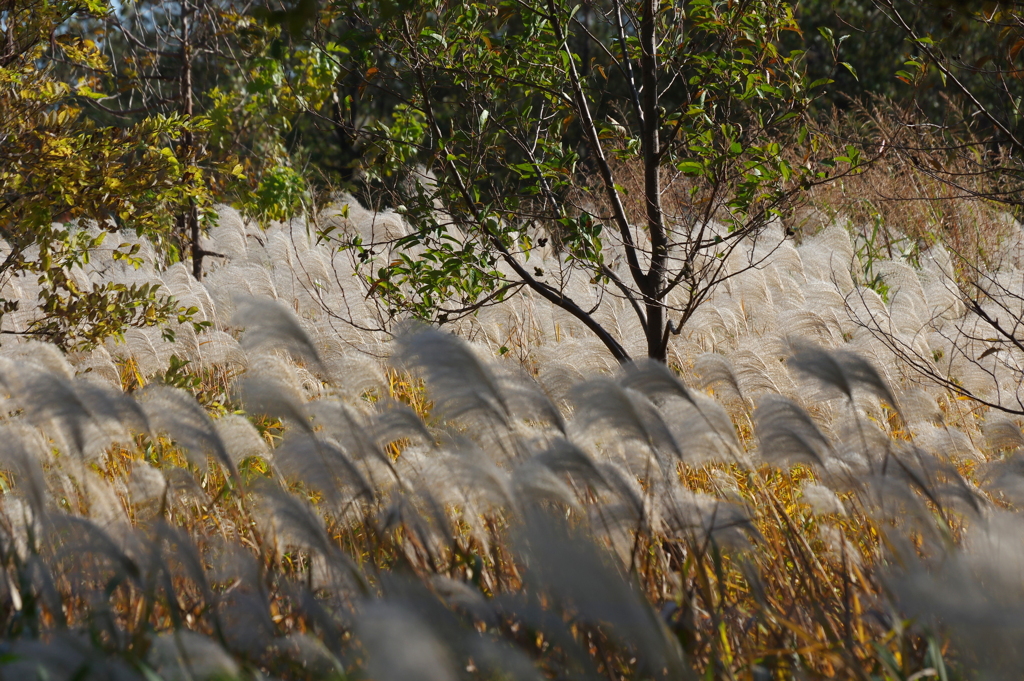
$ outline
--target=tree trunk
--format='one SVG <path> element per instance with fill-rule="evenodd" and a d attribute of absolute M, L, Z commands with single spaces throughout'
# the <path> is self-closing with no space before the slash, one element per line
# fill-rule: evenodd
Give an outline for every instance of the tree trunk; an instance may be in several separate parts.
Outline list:
<path fill-rule="evenodd" d="M 661 154 L 659 133 L 660 121 L 655 33 L 658 4 L 653 0 L 644 0 L 640 29 L 641 65 L 642 90 L 641 95 L 641 105 L 643 113 L 642 143 L 644 170 L 646 217 L 651 244 L 651 266 L 644 280 L 637 282 L 643 295 L 647 321 L 646 333 L 649 357 L 662 362 L 667 360 L 666 317 L 662 299 L 668 246 L 663 219 L 660 170 Z"/>
<path fill-rule="evenodd" d="M 182 160 L 187 168 L 182 180 L 186 190 L 190 194 L 185 212 L 178 217 L 178 227 L 183 239 L 189 241 L 192 258 L 192 274 L 198 280 L 202 280 L 202 265 L 204 252 L 201 246 L 201 234 L 198 207 L 194 198 L 191 194 L 195 178 L 189 168 L 194 167 L 196 163 L 196 153 L 194 136 L 192 130 L 187 128 L 182 139 Z M 193 57 L 190 41 L 190 18 L 192 10 L 184 0 L 181 4 L 181 58 L 180 91 L 181 112 L 190 125 L 194 110 L 192 79 L 192 63 Z"/>

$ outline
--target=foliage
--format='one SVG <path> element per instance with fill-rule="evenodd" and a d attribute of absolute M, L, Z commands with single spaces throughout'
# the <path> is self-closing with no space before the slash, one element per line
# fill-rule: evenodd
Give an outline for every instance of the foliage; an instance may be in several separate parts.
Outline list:
<path fill-rule="evenodd" d="M 167 248 L 168 214 L 186 202 L 204 196 L 190 192 L 180 181 L 185 169 L 169 145 L 186 131 L 199 129 L 198 123 L 175 117 L 151 117 L 127 128 L 101 127 L 84 117 L 74 99 L 98 96 L 86 83 L 70 84 L 55 77 L 54 61 L 63 60 L 97 72 L 106 68 L 106 61 L 92 42 L 70 33 L 58 32 L 76 9 L 76 5 L 16 3 L 7 18 L 8 35 L 4 43 L 5 63 L 0 69 L 0 156 L 5 160 L 0 172 L 0 224 L 5 242 L 0 278 L 9 283 L 16 277 L 36 280 L 43 318 L 25 331 L 68 345 L 91 344 L 130 325 L 156 324 L 177 315 L 175 302 L 148 286 L 129 287 L 108 283 L 84 291 L 76 285 L 71 269 L 89 262 L 90 253 L 102 246 L 109 230 L 121 229 L 145 235 Z M 91 220 L 102 227 L 99 234 L 54 221 Z M 113 246 L 114 258 L 131 261 L 131 246 L 125 244 Z M 4 313 L 28 302 L 7 295 L 2 302 Z M 96 13 L 106 8 L 97 3 L 89 8 Z"/>
<path fill-rule="evenodd" d="M 904 106 L 914 106 L 927 119 L 937 124 L 954 122 L 950 114 L 964 106 L 969 117 L 977 112 L 927 53 L 932 49 L 962 84 L 974 94 L 984 108 L 996 111 L 1019 127 L 1019 115 L 1013 113 L 1023 93 L 1017 72 L 1020 58 L 1020 37 L 1019 9 L 1013 5 L 989 5 L 948 0 L 894 0 L 835 2 L 828 0 L 803 0 L 795 12 L 807 36 L 810 72 L 824 76 L 831 72 L 828 44 L 816 34 L 821 26 L 843 39 L 844 58 L 852 67 L 835 74 L 836 85 L 824 96 L 824 103 L 846 109 L 854 108 L 865 99 L 882 96 Z M 907 28 L 927 42 L 921 43 L 907 33 Z"/>
<path fill-rule="evenodd" d="M 259 21 L 251 4 L 229 0 L 209 2 L 184 0 L 178 3 L 140 2 L 121 5 L 97 20 L 79 22 L 83 31 L 104 44 L 104 51 L 110 56 L 109 67 L 101 71 L 66 69 L 68 77 L 88 81 L 95 94 L 84 103 L 87 116 L 123 127 L 153 115 L 180 116 L 202 132 L 187 131 L 176 139 L 175 154 L 189 167 L 181 179 L 193 196 L 213 195 L 236 204 L 255 217 L 282 219 L 298 214 L 308 203 L 305 178 L 297 172 L 286 141 L 294 119 L 303 110 L 319 108 L 329 93 L 338 71 L 328 46 L 323 49 L 287 40 L 280 28 Z M 201 234 L 216 217 L 209 202 L 193 201 L 178 216 L 177 235 L 183 253 L 191 253 L 194 277 L 202 278 L 204 253 L 200 246 Z"/>
<path fill-rule="evenodd" d="M 286 143 L 299 113 L 321 108 L 328 97 L 338 75 L 337 46 L 327 45 L 322 48 L 307 44 L 287 45 L 273 28 L 259 27 L 266 34 L 259 49 L 254 49 L 238 67 L 229 71 L 230 79 L 204 93 L 205 113 L 212 121 L 209 151 L 211 164 L 231 170 L 231 175 L 223 175 L 221 196 L 235 200 L 248 214 L 261 218 L 284 219 L 297 215 L 309 205 L 306 176 L 297 170 Z"/>
<path fill-rule="evenodd" d="M 575 270 L 609 295 L 627 298 L 645 330 L 648 355 L 663 359 L 669 335 L 681 328 L 726 274 L 722 266 L 738 241 L 783 213 L 791 199 L 811 183 L 825 180 L 832 170 L 820 165 L 804 116 L 815 91 L 829 80 L 809 81 L 801 66 L 802 52 L 778 47 L 783 32 L 799 30 L 787 3 L 772 0 L 734 4 L 699 0 L 675 3 L 600 3 L 583 10 L 571 3 L 347 3 L 345 15 L 362 29 L 348 33 L 350 53 L 363 56 L 364 97 L 403 98 L 390 117 L 366 130 L 368 169 L 385 174 L 403 173 L 394 198 L 414 232 L 392 244 L 351 243 L 363 256 L 388 251 L 370 276 L 394 315 L 407 313 L 444 322 L 524 288 L 566 310 L 599 335 L 616 357 L 628 357 L 619 340 L 558 282 Z M 780 151 L 791 138 L 808 150 L 804 163 L 792 164 Z M 556 267 L 532 260 L 550 240 L 560 259 Z M 846 157 L 840 165 L 855 166 L 858 159 Z"/>

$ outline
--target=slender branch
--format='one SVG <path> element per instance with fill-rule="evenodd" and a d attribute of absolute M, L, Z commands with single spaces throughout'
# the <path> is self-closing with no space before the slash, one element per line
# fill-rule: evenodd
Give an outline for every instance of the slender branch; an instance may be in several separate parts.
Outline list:
<path fill-rule="evenodd" d="M 556 37 L 562 48 L 569 55 L 568 64 L 569 78 L 582 128 L 596 160 L 609 201 L 612 206 L 614 218 L 622 239 L 628 266 L 635 281 L 642 291 L 647 288 L 647 277 L 640 265 L 636 246 L 620 195 L 617 189 L 613 174 L 604 152 L 575 64 L 572 54 L 568 47 L 565 34 L 559 21 L 554 0 L 548 0 L 550 19 Z"/>
<path fill-rule="evenodd" d="M 458 190 L 477 225 L 503 259 L 523 281 L 528 286 L 546 300 L 565 310 L 578 319 L 601 340 L 617 360 L 621 362 L 629 361 L 630 357 L 620 343 L 589 314 L 563 292 L 537 280 L 526 270 L 489 226 L 486 219 L 481 213 L 458 168 L 454 163 L 448 160 L 448 149 L 442 149 L 439 155 L 442 165 L 447 166 L 454 180 Z M 417 79 L 417 83 L 424 97 L 423 109 L 433 133 L 438 140 L 443 139 L 443 135 L 433 111 L 421 64 L 412 64 Z M 407 21 L 404 26 L 408 45 L 415 47 L 416 43 L 409 34 Z"/>
<path fill-rule="evenodd" d="M 944 59 L 925 41 L 921 39 L 895 6 L 893 0 L 875 0 L 876 4 L 883 6 L 891 12 L 890 20 L 897 24 L 908 36 L 917 48 L 921 49 L 935 65 L 947 80 L 953 82 L 957 88 L 977 109 L 986 119 L 1005 136 L 1019 153 L 1024 154 L 1024 145 L 1002 121 L 977 99 L 973 91 L 961 82 L 946 64 Z"/>
<path fill-rule="evenodd" d="M 622 62 L 625 68 L 627 82 L 630 88 L 630 97 L 642 134 L 645 124 L 643 109 L 640 104 L 640 100 L 632 65 L 632 61 L 629 57 L 628 48 L 622 16 L 622 11 L 620 0 L 613 0 L 613 11 L 615 18 L 617 33 L 617 37 L 622 55 Z"/>

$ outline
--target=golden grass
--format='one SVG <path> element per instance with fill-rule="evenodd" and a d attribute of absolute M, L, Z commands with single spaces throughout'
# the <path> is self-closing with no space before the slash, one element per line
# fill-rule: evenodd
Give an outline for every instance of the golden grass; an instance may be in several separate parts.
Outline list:
<path fill-rule="evenodd" d="M 679 475 L 687 489 L 720 495 L 726 485 L 750 511 L 755 537 L 746 547 L 720 546 L 696 534 L 688 541 L 641 533 L 637 540 L 631 577 L 670 626 L 697 672 L 707 679 L 803 678 L 902 679 L 933 664 L 935 639 L 881 611 L 884 588 L 875 573 L 884 552 L 885 532 L 847 494 L 848 515 L 815 515 L 801 499 L 800 485 L 815 478 L 810 469 L 801 466 L 785 471 L 764 467 L 752 471 L 719 464 L 691 468 L 680 464 Z M 491 547 L 480 546 L 463 527 L 448 551 L 436 556 L 403 528 L 381 533 L 368 508 L 362 523 L 328 518 L 328 535 L 371 576 L 389 570 L 411 571 L 425 578 L 438 573 L 475 582 L 488 597 L 521 589 L 520 572 L 507 545 L 509 520 L 498 515 L 486 520 Z M 311 569 L 310 556 L 300 551 L 277 552 L 264 535 L 251 502 L 230 485 L 220 469 L 212 467 L 203 475 L 192 469 L 206 498 L 169 506 L 167 519 L 194 538 L 203 553 L 219 535 L 240 542 L 257 558 L 265 576 L 273 621 L 281 634 L 315 631 L 315 625 L 296 611 L 280 585 L 287 579 L 305 579 Z M 159 598 L 126 587 L 115 590 L 114 609 L 127 632 L 144 647 L 145 633 L 183 626 L 212 635 L 201 594 L 184 572 L 173 577 L 177 601 L 173 608 Z M 575 636 L 588 650 L 599 673 L 610 679 L 638 678 L 636 660 L 597 628 L 574 626 Z M 142 455 L 161 466 L 188 468 L 188 462 L 165 440 L 139 440 L 137 448 L 113 451 L 100 471 L 110 480 L 125 479 L 133 463 Z M 530 652 L 539 668 L 556 678 L 564 653 L 541 634 L 527 634 L 516 621 L 502 621 L 503 632 Z M 421 383 L 391 371 L 388 397 L 409 404 L 427 419 L 431 406 Z M 88 619 L 90 604 L 70 601 L 65 608 L 69 623 Z M 270 474 L 267 461 L 251 460 L 242 470 L 247 479 Z M 257 424 L 269 441 L 274 439 L 282 424 L 262 419 Z M 839 548 L 827 544 L 822 529 L 847 541 Z M 141 527 L 150 521 L 126 507 Z M 45 614 L 43 624 L 53 623 L 53 613 Z M 962 465 L 961 472 L 970 477 L 971 465 Z M 290 676 L 283 666 L 275 672 Z"/>

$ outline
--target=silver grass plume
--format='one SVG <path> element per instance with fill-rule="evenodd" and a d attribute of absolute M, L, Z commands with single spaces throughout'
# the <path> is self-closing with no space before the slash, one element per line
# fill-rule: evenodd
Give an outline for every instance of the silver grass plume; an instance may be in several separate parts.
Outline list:
<path fill-rule="evenodd" d="M 811 507 L 814 514 L 823 515 L 834 514 L 846 517 L 847 511 L 842 502 L 833 490 L 825 486 L 812 482 L 806 482 L 800 488 L 802 501 Z"/>
<path fill-rule="evenodd" d="M 416 620 L 429 623 L 431 630 L 437 641 L 442 642 L 448 658 L 460 661 L 471 661 L 483 678 L 506 678 L 512 681 L 539 681 L 539 675 L 528 656 L 511 646 L 497 642 L 490 636 L 482 635 L 476 630 L 475 621 L 499 620 L 492 603 L 484 600 L 479 590 L 467 584 L 443 578 L 422 582 L 389 572 L 381 577 L 383 600 L 367 604 L 367 610 L 372 611 L 383 605 L 399 608 Z"/>
<path fill-rule="evenodd" d="M 216 431 L 222 442 L 229 456 L 236 466 L 251 457 L 269 457 L 269 448 L 267 442 L 252 423 L 244 416 L 237 414 L 227 414 L 214 421 Z"/>
<path fill-rule="evenodd" d="M 244 545 L 228 538 L 215 536 L 208 539 L 203 554 L 203 560 L 207 567 L 206 574 L 208 582 L 215 588 L 225 585 L 239 584 L 252 585 L 258 584 L 263 573 L 263 567 L 255 555 Z"/>
<path fill-rule="evenodd" d="M 399 440 L 409 440 L 427 446 L 434 446 L 434 438 L 414 410 L 403 404 L 396 402 L 387 405 L 373 417 L 370 429 L 371 436 L 378 447 L 382 448 Z"/>
<path fill-rule="evenodd" d="M 793 342 L 792 346 L 794 351 L 788 361 L 789 366 L 800 372 L 840 391 L 852 404 L 854 388 L 859 387 L 884 400 L 903 418 L 902 412 L 899 404 L 886 382 L 879 373 L 867 360 L 852 352 L 841 350 L 830 350 L 800 342 Z"/>
<path fill-rule="evenodd" d="M 983 467 L 983 486 L 992 493 L 997 494 L 1017 505 L 1024 505 L 1024 450 L 1015 450 L 1001 459 Z"/>
<path fill-rule="evenodd" d="M 147 420 L 138 405 L 130 398 L 112 389 L 90 381 L 70 380 L 54 373 L 24 369 L 19 371 L 5 371 L 0 377 L 6 387 L 23 407 L 30 422 L 44 429 L 50 420 L 56 423 L 67 432 L 78 456 L 84 455 L 87 442 L 87 428 L 90 424 L 100 427 L 117 424 L 147 432 L 148 428 Z"/>
<path fill-rule="evenodd" d="M 697 493 L 676 487 L 665 491 L 657 497 L 657 518 L 666 527 L 669 536 L 692 539 L 697 547 L 709 545 L 713 541 L 720 545 L 729 545 L 747 548 L 750 544 L 745 533 L 757 533 L 747 510 L 743 506 L 717 499 L 709 495 Z"/>
<path fill-rule="evenodd" d="M 493 606 L 484 596 L 479 589 L 473 586 L 440 574 L 431 576 L 429 583 L 432 590 L 443 602 L 462 611 L 475 620 L 481 621 L 491 627 L 498 626 L 499 622 L 498 616 Z"/>
<path fill-rule="evenodd" d="M 377 482 L 374 478 L 372 466 L 386 470 L 398 485 L 402 486 L 402 481 L 390 456 L 376 440 L 368 428 L 364 427 L 364 418 L 344 403 L 331 400 L 317 400 L 306 405 L 307 412 L 312 415 L 312 424 L 318 431 L 319 440 L 327 441 L 338 447 L 353 461 L 362 462 L 371 483 L 377 486 Z"/>
<path fill-rule="evenodd" d="M 163 501 L 169 485 L 160 469 L 145 461 L 138 461 L 133 464 L 127 483 L 130 501 L 134 507 L 155 505 Z M 140 511 L 137 507 L 135 511 L 138 517 Z"/>
<path fill-rule="evenodd" d="M 34 514 L 42 517 L 47 505 L 47 486 L 40 458 L 45 454 L 45 443 L 33 441 L 41 439 L 38 432 L 25 424 L 5 424 L 0 427 L 0 463 L 6 468 L 13 471 L 18 477 L 20 490 L 25 494 Z"/>
<path fill-rule="evenodd" d="M 97 569 L 98 565 L 94 563 L 90 565 L 90 558 L 99 561 L 108 571 L 104 579 L 126 579 L 138 585 L 141 583 L 141 572 L 139 567 L 110 536 L 104 529 L 86 518 L 62 514 L 51 514 L 48 519 L 50 538 L 56 548 L 55 555 L 56 561 L 67 560 L 72 570 Z M 75 580 L 79 585 L 85 580 Z"/>
<path fill-rule="evenodd" d="M 209 607 L 216 606 L 217 600 L 207 578 L 204 563 L 190 536 L 182 529 L 161 521 L 153 526 L 148 544 L 148 572 L 168 599 L 169 613 L 172 619 L 177 625 L 181 626 L 181 616 L 175 596 L 176 590 L 174 584 L 186 580 L 192 584 L 201 597 L 204 604 Z M 220 624 L 215 611 L 210 611 L 212 628 L 218 632 Z"/>
<path fill-rule="evenodd" d="M 445 549 L 456 550 L 454 532 L 445 507 L 427 490 L 419 490 L 414 494 L 407 493 L 398 495 L 379 517 L 377 530 L 383 534 L 401 527 L 413 536 L 427 552 L 431 561 L 436 564 Z"/>
<path fill-rule="evenodd" d="M 913 617 L 925 626 L 949 629 L 958 643 L 958 654 L 967 664 L 967 669 L 976 669 L 981 679 L 1017 679 L 1024 660 L 1024 653 L 1018 644 L 1024 634 L 1024 571 L 1024 542 L 1019 515 L 998 510 L 987 520 L 967 526 L 961 548 L 940 551 L 932 557 L 920 558 L 920 552 L 911 547 L 901 561 L 890 563 L 885 578 L 886 589 L 893 593 L 901 612 Z"/>
<path fill-rule="evenodd" d="M 304 485 L 322 494 L 338 512 L 360 497 L 371 501 L 374 496 L 374 488 L 342 448 L 319 438 L 313 434 L 299 431 L 290 431 L 279 446 L 274 450 L 273 459 L 276 467 L 288 479 L 301 481 Z"/>
<path fill-rule="evenodd" d="M 425 471 L 425 479 L 432 487 L 432 493 L 442 498 L 446 492 L 455 500 L 471 509 L 509 508 L 518 511 L 508 472 L 496 464 L 490 455 L 479 447 L 475 440 L 459 434 L 452 434 L 443 445 L 445 456 L 438 456 L 433 467 Z"/>
<path fill-rule="evenodd" d="M 5 658 L 10 661 L 2 665 L 4 679 L 23 679 L 27 680 L 46 679 L 60 680 L 81 679 L 109 679 L 113 681 L 142 681 L 143 677 L 136 672 L 124 661 L 112 656 L 96 645 L 88 636 L 65 630 L 59 630 L 46 640 L 27 638 L 11 641 L 5 652 Z M 167 676 L 162 678 L 171 681 L 175 677 Z"/>
<path fill-rule="evenodd" d="M 614 638 L 636 650 L 645 674 L 658 678 L 677 679 L 686 678 L 689 671 L 683 660 L 679 644 L 634 586 L 625 581 L 604 552 L 590 540 L 572 532 L 560 518 L 535 512 L 526 515 L 524 524 L 514 539 L 514 544 L 526 567 L 524 578 L 525 585 L 538 593 L 545 593 L 558 604 L 574 612 L 579 620 L 601 626 Z"/>
<path fill-rule="evenodd" d="M 1024 449 L 1024 436 L 1019 425 L 1008 418 L 990 415 L 986 420 L 983 426 L 983 430 L 989 449 L 994 453 Z"/>
<path fill-rule="evenodd" d="M 280 554 L 286 546 L 294 546 L 314 552 L 327 559 L 335 566 L 344 569 L 346 575 L 359 590 L 364 591 L 368 588 L 364 577 L 350 558 L 333 543 L 328 535 L 322 519 L 309 503 L 270 482 L 261 481 L 254 489 L 263 513 L 264 533 L 273 538 Z"/>
<path fill-rule="evenodd" d="M 655 406 L 641 393 L 625 390 L 612 380 L 605 378 L 597 378 L 575 386 L 571 393 L 571 398 L 576 410 L 573 425 L 583 431 L 598 434 L 609 434 L 624 440 L 632 439 L 647 445 L 654 454 L 659 457 L 659 463 L 665 473 L 674 468 L 673 462 L 665 457 L 670 454 L 677 460 L 682 458 L 678 445 Z"/>
<path fill-rule="evenodd" d="M 832 448 L 831 443 L 805 411 L 793 401 L 780 395 L 763 395 L 753 413 L 755 428 L 760 444 L 759 449 L 764 460 L 779 465 L 792 465 L 798 463 L 809 463 L 824 467 Z"/>
<path fill-rule="evenodd" d="M 132 432 L 139 433 L 148 433 L 150 429 L 149 421 L 144 411 L 136 401 L 113 387 L 86 379 L 78 378 L 72 382 L 73 390 L 81 402 L 86 405 L 92 417 L 101 423 L 115 423 Z"/>
<path fill-rule="evenodd" d="M 55 581 L 55 576 L 50 565 L 46 562 L 42 554 L 33 552 L 27 555 L 22 570 L 22 577 L 27 579 L 31 590 L 49 613 L 59 628 L 63 629 L 67 627 L 67 618 L 63 608 L 63 603 Z"/>
<path fill-rule="evenodd" d="M 604 463 L 599 465 L 599 469 L 602 479 L 606 481 L 610 490 L 619 497 L 630 522 L 634 524 L 639 521 L 646 521 L 647 517 L 646 501 L 643 490 L 633 475 L 614 464 Z"/>
<path fill-rule="evenodd" d="M 686 444 L 692 444 L 694 450 L 707 449 L 707 445 L 698 441 L 700 434 L 707 434 L 718 440 L 732 460 L 736 460 L 740 451 L 732 422 L 719 404 L 707 397 L 693 394 L 667 365 L 651 360 L 643 360 L 624 366 L 619 381 L 625 387 L 642 393 L 659 405 L 683 457 L 696 461 L 703 457 L 691 455 Z M 673 422 L 681 410 L 685 415 L 676 429 L 672 428 Z M 678 406 L 678 399 L 686 404 L 683 410 L 672 408 Z"/>
<path fill-rule="evenodd" d="M 587 453 L 565 438 L 554 438 L 548 443 L 544 450 L 534 456 L 533 460 L 557 474 L 568 474 L 578 484 L 587 486 L 594 490 L 611 489 L 610 485 L 603 473 Z"/>
<path fill-rule="evenodd" d="M 154 431 L 165 431 L 186 453 L 190 462 L 202 470 L 206 470 L 207 456 L 211 456 L 228 470 L 234 479 L 238 479 L 237 470 L 222 441 L 212 420 L 205 410 L 191 395 L 180 389 L 165 385 L 151 384 L 140 391 L 140 403 Z"/>
<path fill-rule="evenodd" d="M 254 373 L 248 373 L 237 382 L 238 397 L 248 412 L 270 416 L 287 422 L 291 425 L 311 433 L 313 429 L 301 395 L 285 382 Z"/>
<path fill-rule="evenodd" d="M 315 345 L 292 311 L 280 302 L 272 299 L 246 296 L 239 296 L 234 300 L 236 308 L 232 318 L 232 325 L 245 328 L 241 341 L 242 347 L 248 351 L 268 348 L 273 349 L 282 346 L 298 357 L 315 366 L 325 375 L 327 374 Z"/>
<path fill-rule="evenodd" d="M 282 591 L 293 603 L 297 613 L 306 618 L 322 636 L 324 645 L 337 657 L 343 656 L 342 641 L 344 629 L 348 629 L 348 603 L 331 594 L 327 595 L 315 593 L 311 586 L 283 579 L 280 585 Z"/>
<path fill-rule="evenodd" d="M 511 482 L 519 507 L 524 508 L 545 502 L 555 502 L 568 508 L 577 509 L 579 505 L 575 495 L 569 486 L 549 468 L 533 458 L 517 466 L 512 473 Z"/>
<path fill-rule="evenodd" d="M 390 458 L 381 450 L 372 434 L 372 423 L 368 428 L 365 424 L 366 419 L 362 415 L 343 402 L 326 399 L 311 401 L 306 407 L 312 418 L 312 425 L 321 435 L 339 442 L 354 459 L 376 458 L 390 462 Z"/>
<path fill-rule="evenodd" d="M 561 412 L 548 396 L 532 378 L 522 373 L 512 375 L 504 375 L 496 377 L 496 382 L 502 395 L 505 399 L 511 416 L 521 420 L 537 423 L 543 422 L 551 425 L 561 433 L 565 433 L 566 425 Z"/>
<path fill-rule="evenodd" d="M 367 670 L 371 678 L 381 681 L 457 681 L 460 677 L 456 670 L 456 664 L 451 652 L 444 643 L 433 631 L 433 626 L 400 605 L 381 602 L 368 604 L 360 614 L 356 629 L 357 636 L 368 653 Z"/>
<path fill-rule="evenodd" d="M 943 426 L 945 417 L 934 397 L 920 388 L 912 388 L 900 392 L 899 399 L 909 426 L 913 428 L 918 424 L 927 424 L 935 426 Z"/>
<path fill-rule="evenodd" d="M 730 390 L 740 401 L 745 401 L 745 395 L 741 389 L 732 365 L 726 357 L 717 353 L 706 353 L 699 356 L 694 362 L 694 373 L 700 378 L 700 387 L 705 388 L 711 387 L 718 391 L 718 385 Z"/>
<path fill-rule="evenodd" d="M 561 613 L 552 610 L 547 602 L 542 602 L 539 594 L 524 590 L 518 594 L 505 593 L 496 595 L 491 601 L 504 617 L 520 622 L 531 630 L 540 632 L 563 652 L 565 660 L 565 666 L 570 678 L 593 680 L 601 678 L 590 655 L 568 630 Z"/>
<path fill-rule="evenodd" d="M 677 398 L 669 398 L 660 408 L 666 422 L 680 447 L 685 461 L 693 466 L 710 461 L 718 461 L 749 466 L 749 457 L 738 441 L 734 424 L 723 406 L 713 398 L 699 394 L 693 394 L 692 404 Z"/>
<path fill-rule="evenodd" d="M 678 397 L 688 402 L 693 406 L 697 406 L 689 390 L 666 364 L 652 360 L 640 360 L 624 366 L 620 374 L 619 382 L 624 388 L 636 390 L 654 401 L 670 396 Z"/>
<path fill-rule="evenodd" d="M 311 634 L 295 632 L 282 637 L 275 637 L 269 646 L 275 661 L 275 666 L 294 669 L 298 673 L 314 679 L 346 678 L 345 663 L 331 651 L 320 638 Z"/>
<path fill-rule="evenodd" d="M 423 377 L 440 418 L 453 419 L 474 415 L 490 418 L 507 428 L 509 423 L 509 408 L 496 381 L 489 370 L 480 362 L 463 340 L 442 331 L 422 326 L 409 326 L 396 337 L 397 349 L 393 361 L 397 367 L 411 371 Z"/>
<path fill-rule="evenodd" d="M 180 629 L 155 636 L 145 660 L 164 681 L 195 681 L 222 678 L 238 678 L 241 671 L 240 667 L 224 649 L 208 637 L 185 629 Z"/>
<path fill-rule="evenodd" d="M 229 650 L 255 661 L 265 662 L 271 650 L 275 634 L 275 625 L 270 616 L 270 604 L 264 589 L 257 585 L 239 584 L 218 599 L 216 613 L 220 626 L 220 638 L 226 643 Z"/>
<path fill-rule="evenodd" d="M 954 465 L 937 457 L 910 443 L 896 442 L 882 470 L 886 477 L 903 482 L 920 493 L 941 510 L 954 503 L 962 510 L 980 513 L 985 500 L 973 489 L 968 485 Z"/>

